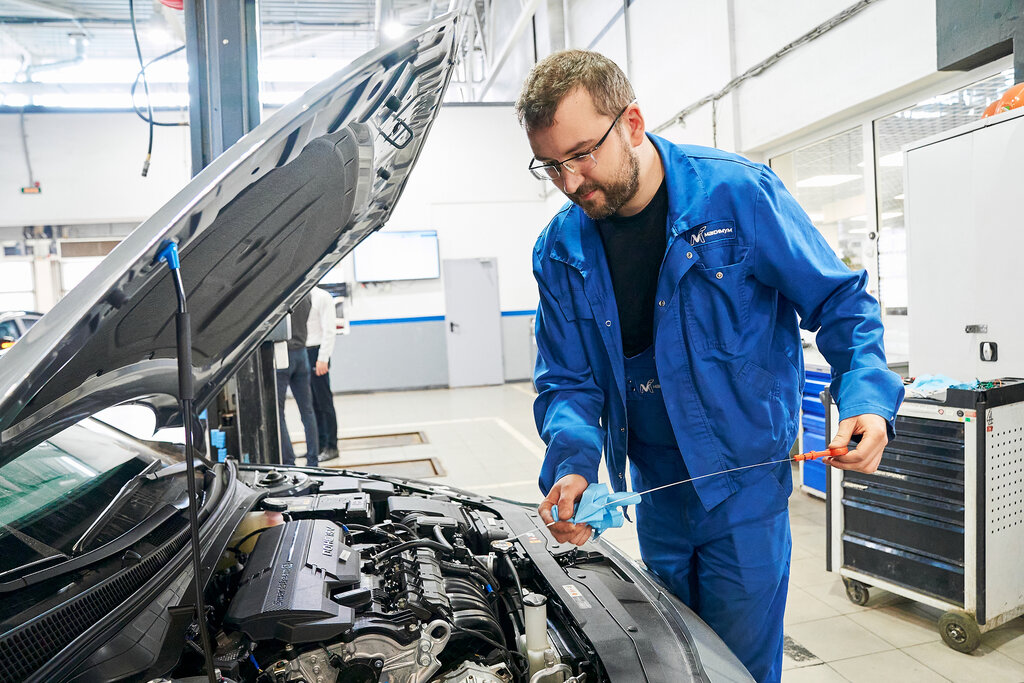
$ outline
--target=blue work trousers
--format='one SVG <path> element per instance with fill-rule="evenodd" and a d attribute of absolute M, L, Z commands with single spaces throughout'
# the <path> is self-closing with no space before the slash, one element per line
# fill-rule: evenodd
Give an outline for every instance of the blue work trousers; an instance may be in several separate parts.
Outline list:
<path fill-rule="evenodd" d="M 311 375 L 308 357 L 304 348 L 288 350 L 288 368 L 276 370 L 282 458 L 283 465 L 295 465 L 295 455 L 286 423 L 284 409 L 287 389 L 290 388 L 297 404 L 305 434 L 306 448 L 306 464 L 312 467 L 318 465 L 319 444 L 317 423 L 314 413 L 310 381 Z"/>
<path fill-rule="evenodd" d="M 780 478 L 786 475 L 780 467 L 765 466 L 763 476 L 751 477 L 738 492 L 706 511 L 690 482 L 645 495 L 637 508 L 637 526 L 642 559 L 679 599 L 695 611 L 725 642 L 758 682 L 780 682 L 783 650 L 783 621 L 790 565 L 791 545 L 787 495 Z M 690 478 L 676 443 L 662 397 L 652 349 L 626 361 L 629 450 L 633 490 L 639 491 Z"/>

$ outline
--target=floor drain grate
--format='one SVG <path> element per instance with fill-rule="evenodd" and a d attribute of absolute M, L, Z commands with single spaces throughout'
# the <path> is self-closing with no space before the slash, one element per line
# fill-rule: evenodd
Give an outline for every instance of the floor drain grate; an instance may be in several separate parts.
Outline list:
<path fill-rule="evenodd" d="M 352 470 L 380 474 L 388 476 L 415 479 L 425 479 L 446 476 L 446 472 L 437 458 L 421 458 L 408 460 L 356 463 L 334 460 L 327 464 L 320 466 L 328 468 Z"/>
<path fill-rule="evenodd" d="M 422 432 L 408 432 L 403 433 L 372 435 L 340 438 L 338 442 L 340 451 L 347 451 L 380 448 L 419 445 L 427 443 L 426 438 Z"/>

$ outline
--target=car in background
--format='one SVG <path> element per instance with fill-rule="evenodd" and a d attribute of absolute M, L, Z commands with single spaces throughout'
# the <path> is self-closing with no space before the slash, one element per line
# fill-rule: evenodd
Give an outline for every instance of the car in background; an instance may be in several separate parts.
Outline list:
<path fill-rule="evenodd" d="M 4 353 L 30 328 L 42 317 L 42 313 L 30 311 L 1 311 L 0 316 L 0 356 Z"/>

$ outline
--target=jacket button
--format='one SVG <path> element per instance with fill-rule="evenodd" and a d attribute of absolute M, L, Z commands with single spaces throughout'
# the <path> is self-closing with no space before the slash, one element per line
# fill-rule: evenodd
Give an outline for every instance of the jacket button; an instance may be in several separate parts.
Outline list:
<path fill-rule="evenodd" d="M 607 327 L 611 327 L 612 323 L 610 320 L 606 320 L 605 323 Z"/>
<path fill-rule="evenodd" d="M 622 480 L 624 477 L 622 473 L 619 473 L 618 475 L 618 479 Z"/>
<path fill-rule="evenodd" d="M 657 304 L 661 307 L 664 307 L 666 304 L 667 303 L 663 300 L 662 300 Z"/>
<path fill-rule="evenodd" d="M 723 273 L 719 271 L 719 272 L 716 273 L 716 278 L 720 280 L 724 277 Z"/>
<path fill-rule="evenodd" d="M 688 259 L 692 259 L 693 255 L 693 253 L 691 252 L 687 252 L 686 254 L 686 258 Z"/>
<path fill-rule="evenodd" d="M 620 428 L 620 432 L 625 432 L 626 430 L 626 428 L 622 427 L 624 428 Z"/>

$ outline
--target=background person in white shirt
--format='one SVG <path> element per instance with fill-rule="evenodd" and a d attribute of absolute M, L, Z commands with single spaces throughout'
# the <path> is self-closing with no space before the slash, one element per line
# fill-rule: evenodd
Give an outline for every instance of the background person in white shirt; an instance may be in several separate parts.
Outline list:
<path fill-rule="evenodd" d="M 311 384 L 314 414 L 316 418 L 320 449 L 320 461 L 328 460 L 338 457 L 337 434 L 337 420 L 329 378 L 329 365 L 335 342 L 336 328 L 336 311 L 333 297 L 318 286 L 311 290 L 312 303 L 307 324 L 306 350 L 311 368 Z"/>

